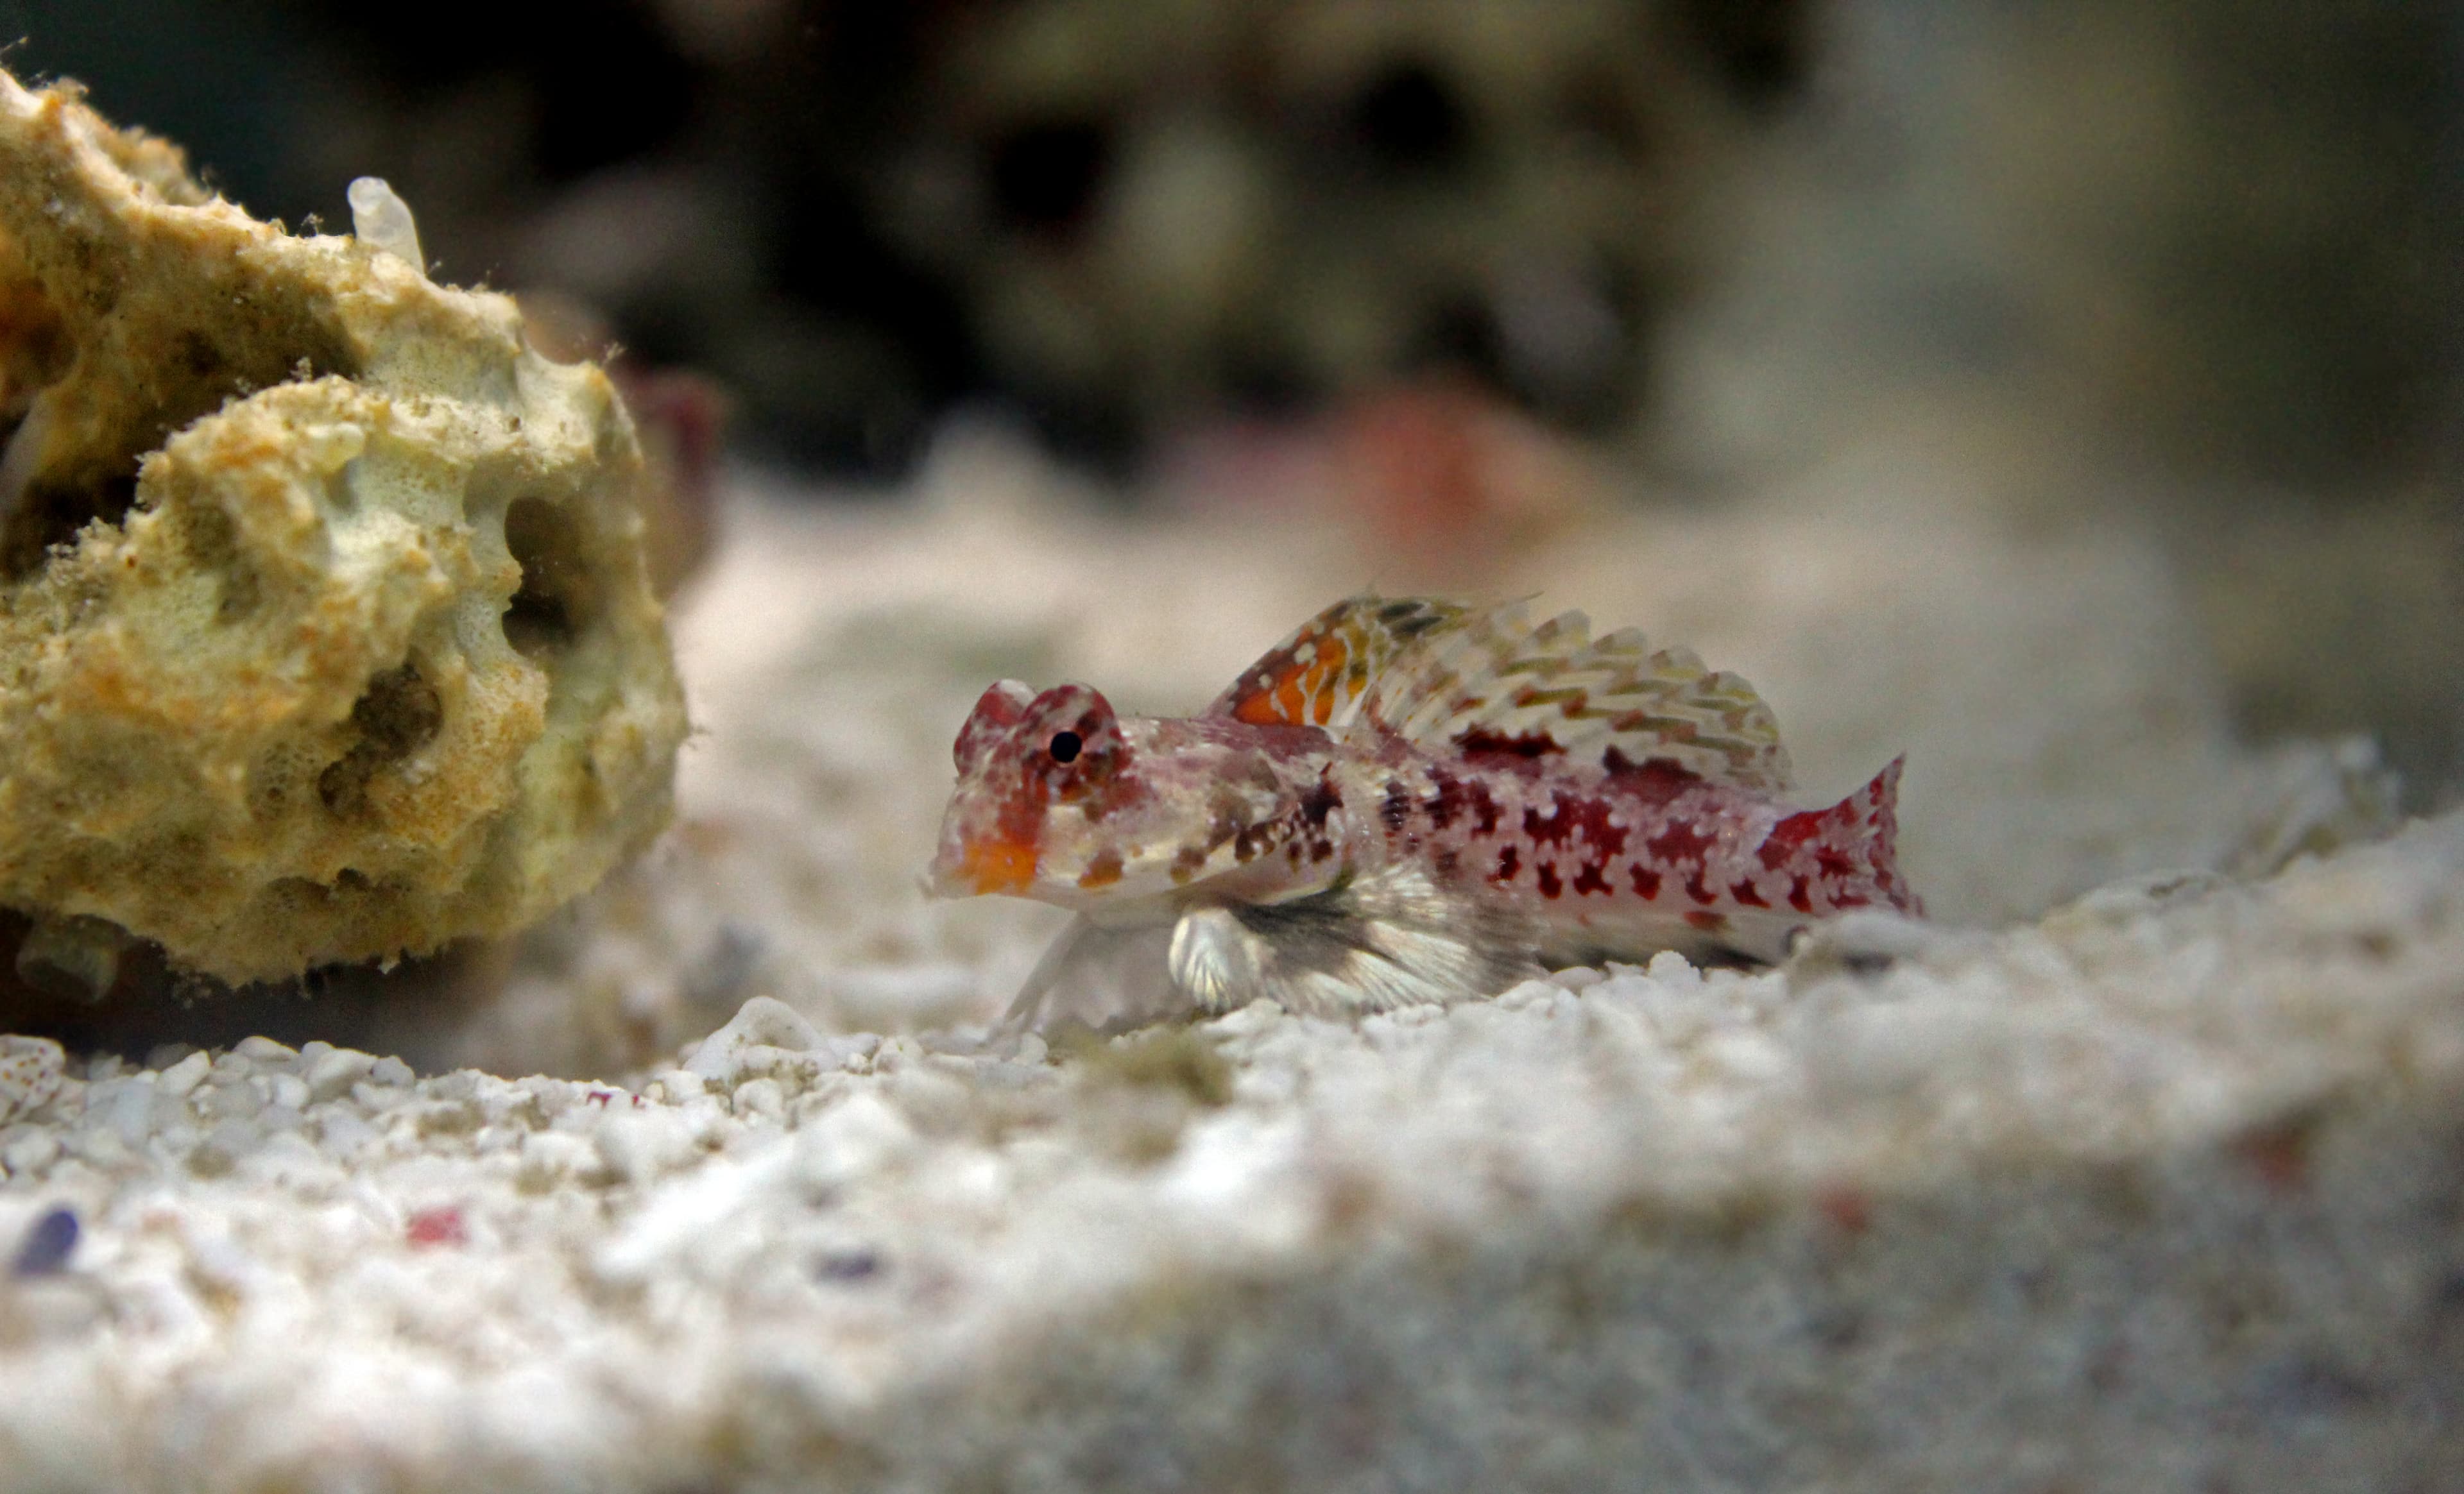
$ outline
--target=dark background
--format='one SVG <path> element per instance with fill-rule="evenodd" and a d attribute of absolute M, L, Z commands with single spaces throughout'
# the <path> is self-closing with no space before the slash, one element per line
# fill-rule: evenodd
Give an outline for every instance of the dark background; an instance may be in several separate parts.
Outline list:
<path fill-rule="evenodd" d="M 1456 378 L 1686 480 L 1755 471 L 1879 384 L 1998 386 L 2136 462 L 2267 488 L 2348 493 L 2434 472 L 2454 433 L 2458 20 L 2449 5 L 2122 0 L 1536 0 L 1521 5 L 979 0 L 869 6 L 815 0 L 543 0 L 382 7 L 314 0 L 0 0 L 14 71 L 82 79 L 104 113 L 182 142 L 210 182 L 259 215 L 347 227 L 342 187 L 361 172 L 387 176 L 413 206 L 441 277 L 565 295 L 643 361 L 703 368 L 735 395 L 744 450 L 825 472 L 896 478 L 950 408 L 989 403 L 1071 454 L 1123 473 L 1193 421 L 1311 410 L 1397 380 Z M 1666 329 L 1719 295 L 1745 296 L 1755 335 L 1733 358 L 1779 368 L 1781 414 L 1706 436 L 1668 396 L 1696 373 Z"/>

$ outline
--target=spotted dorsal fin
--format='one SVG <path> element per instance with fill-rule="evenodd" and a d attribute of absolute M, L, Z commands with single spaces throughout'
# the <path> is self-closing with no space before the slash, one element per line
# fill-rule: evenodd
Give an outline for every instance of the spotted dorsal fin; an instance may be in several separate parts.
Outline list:
<path fill-rule="evenodd" d="M 1431 639 L 1461 626 L 1467 609 L 1433 599 L 1384 599 L 1367 595 L 1339 602 L 1309 620 L 1250 666 L 1204 713 L 1255 725 L 1318 726 L 1339 733 L 1355 721 L 1364 698 L 1409 654 L 1424 649 Z"/>
<path fill-rule="evenodd" d="M 1772 714 L 1748 683 L 1734 673 L 1708 670 L 1689 648 L 1652 649 L 1639 631 L 1625 629 L 1593 640 L 1585 615 L 1571 611 L 1533 626 L 1521 604 L 1481 611 L 1437 601 L 1363 597 L 1330 607 L 1251 668 L 1210 711 L 1251 722 L 1317 725 L 1338 734 L 1390 733 L 1433 751 L 1548 756 L 1641 767 L 1655 763 L 1737 786 L 1776 793 L 1786 789 L 1791 769 Z"/>
<path fill-rule="evenodd" d="M 1445 633 L 1398 657 L 1359 703 L 1359 718 L 1431 750 L 1589 759 L 1613 766 L 1672 766 L 1711 780 L 1771 793 L 1785 791 L 1791 771 L 1774 716 L 1749 683 L 1735 673 L 1709 670 L 1688 648 L 1652 648 L 1639 630 L 1622 629 L 1594 640 L 1584 614 L 1571 611 L 1533 626 L 1518 604 L 1462 616 Z"/>

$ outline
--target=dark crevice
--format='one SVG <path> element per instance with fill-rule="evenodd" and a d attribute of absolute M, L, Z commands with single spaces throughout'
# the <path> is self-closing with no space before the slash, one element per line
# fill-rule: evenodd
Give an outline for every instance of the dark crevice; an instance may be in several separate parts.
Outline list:
<path fill-rule="evenodd" d="M 426 1074 L 459 1066 L 452 1039 L 470 993 L 485 987 L 486 978 L 472 974 L 486 946 L 465 945 L 437 956 L 409 957 L 385 972 L 371 965 L 322 966 L 298 978 L 233 987 L 174 967 L 151 941 L 134 940 L 123 949 L 110 991 L 99 1001 L 82 986 L 63 988 L 25 978 L 17 959 L 34 921 L 18 911 L 0 908 L 0 1031 L 52 1039 L 69 1051 L 72 1074 L 91 1056 L 116 1055 L 127 1064 L 160 1066 L 194 1047 L 228 1048 L 249 1037 L 264 1036 L 296 1047 L 313 1039 L 381 1054 L 398 1054 Z M 383 888 L 346 869 L 329 890 L 303 879 L 295 885 L 306 900 L 385 895 Z"/>
<path fill-rule="evenodd" d="M 375 675 L 349 716 L 360 737 L 344 756 L 328 766 L 319 777 L 319 796 L 327 808 L 339 816 L 354 816 L 365 810 L 367 786 L 377 773 L 419 750 L 436 736 L 443 722 L 443 707 L 436 691 L 422 678 L 412 663 Z"/>
<path fill-rule="evenodd" d="M 0 527 L 0 578 L 20 579 L 39 570 L 54 548 L 74 543 L 80 531 L 97 520 L 116 523 L 134 506 L 137 480 L 132 462 L 130 471 L 108 477 L 98 483 L 32 483 Z"/>
<path fill-rule="evenodd" d="M 175 536 L 186 560 L 197 573 L 211 577 L 218 583 L 217 621 L 229 626 L 251 615 L 263 601 L 263 587 L 256 570 L 246 560 L 237 525 L 223 508 L 208 500 L 180 505 L 168 512 Z"/>
<path fill-rule="evenodd" d="M 291 381 L 356 369 L 348 341 L 321 310 L 243 284 L 232 291 L 229 305 L 201 303 L 176 319 L 150 313 L 140 345 L 115 352 L 98 344 L 122 287 L 93 244 L 49 245 L 48 256 L 0 253 L 0 433 L 9 449 L 10 489 L 0 492 L 0 581 L 22 580 L 40 571 L 53 553 L 96 521 L 118 522 L 135 506 L 139 462 L 183 428 L 231 401 Z M 38 260 L 50 267 L 38 277 L 30 267 Z"/>
<path fill-rule="evenodd" d="M 509 505 L 504 522 L 507 549 L 522 571 L 520 584 L 502 616 L 506 639 L 515 649 L 536 663 L 542 663 L 566 649 L 595 618 L 594 588 L 572 516 L 545 499 L 525 497 Z"/>
<path fill-rule="evenodd" d="M 575 631 L 569 615 L 560 598 L 525 587 L 511 600 L 502 620 L 507 642 L 521 655 L 538 663 L 569 648 Z"/>

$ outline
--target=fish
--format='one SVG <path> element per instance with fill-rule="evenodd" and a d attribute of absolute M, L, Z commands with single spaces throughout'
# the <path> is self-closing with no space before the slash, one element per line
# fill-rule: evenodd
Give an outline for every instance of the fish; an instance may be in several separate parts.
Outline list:
<path fill-rule="evenodd" d="M 1331 1018 L 1491 996 L 1547 970 L 1675 951 L 1696 961 L 1776 963 L 1809 925 L 1861 908 L 1923 913 L 1896 858 L 1899 758 L 1837 804 L 1809 810 L 1788 802 L 1791 768 L 1773 714 L 1745 680 L 1628 628 L 1595 637 L 1580 611 L 1531 622 L 1527 602 L 1484 608 L 1434 598 L 1361 595 L 1331 605 L 1269 650 L 1198 715 L 1124 716 L 1093 687 L 998 681 L 983 692 L 953 742 L 957 780 L 925 882 L 936 896 L 1008 895 L 1056 905 L 1076 914 L 1025 980 L 1002 1025 L 1036 1032 L 1072 1023 L 1111 1033 L 1171 1018 L 1224 1013 L 1264 998 L 1300 1015 Z"/>

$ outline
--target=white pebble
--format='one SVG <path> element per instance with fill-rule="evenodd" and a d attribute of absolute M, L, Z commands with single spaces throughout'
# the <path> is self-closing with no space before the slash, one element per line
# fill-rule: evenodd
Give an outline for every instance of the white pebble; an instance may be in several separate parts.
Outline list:
<path fill-rule="evenodd" d="M 209 1055 L 199 1049 L 160 1071 L 156 1083 L 158 1092 L 176 1098 L 187 1097 L 204 1081 L 211 1066 Z"/>
<path fill-rule="evenodd" d="M 595 1152 L 591 1142 L 583 1137 L 560 1131 L 537 1131 L 526 1134 L 519 1145 L 517 1177 L 526 1186 L 542 1190 L 548 1185 L 583 1169 Z"/>
<path fill-rule="evenodd" d="M 682 1163 L 696 1151 L 692 1131 L 680 1117 L 665 1110 L 624 1110 L 612 1112 L 594 1131 L 593 1140 L 603 1164 L 622 1181 L 644 1183 Z"/>
<path fill-rule="evenodd" d="M 308 1092 L 313 1100 L 331 1100 L 348 1091 L 377 1062 L 371 1055 L 347 1048 L 332 1048 L 308 1060 L 306 1081 Z"/>
<path fill-rule="evenodd" d="M 52 1164 L 60 1153 L 60 1142 L 54 1131 L 30 1131 L 9 1143 L 0 1153 L 0 1161 L 5 1161 L 11 1173 L 19 1175 L 41 1172 Z"/>
<path fill-rule="evenodd" d="M 297 1050 L 265 1036 L 252 1036 L 243 1040 L 233 1047 L 233 1052 L 255 1063 L 270 1065 L 288 1065 L 297 1058 Z"/>
<path fill-rule="evenodd" d="M 686 1066 L 703 1078 L 729 1084 L 737 1078 L 754 1050 L 767 1047 L 805 1053 L 823 1044 L 819 1030 L 784 1002 L 763 995 L 747 1000 L 731 1021 L 700 1044 Z"/>
<path fill-rule="evenodd" d="M 253 1151 L 264 1139 L 262 1131 L 247 1120 L 228 1119 L 215 1124 L 206 1136 L 204 1144 L 212 1148 L 226 1160 L 234 1161 Z"/>
<path fill-rule="evenodd" d="M 76 1153 L 94 1166 L 109 1170 L 132 1159 L 132 1152 L 118 1131 L 105 1125 L 79 1129 L 71 1138 Z"/>
<path fill-rule="evenodd" d="M 653 1075 L 644 1090 L 649 1097 L 676 1103 L 705 1095 L 708 1086 L 702 1076 L 688 1069 L 667 1069 Z"/>
<path fill-rule="evenodd" d="M 319 1118 L 319 1131 L 322 1144 L 330 1152 L 345 1157 L 378 1137 L 379 1133 L 370 1124 L 350 1110 L 337 1107 L 321 1112 Z"/>
<path fill-rule="evenodd" d="M 782 1121 L 784 1112 L 784 1092 L 776 1080 L 764 1077 L 748 1081 L 735 1089 L 733 1101 L 737 1114 L 741 1117 L 757 1117 L 773 1122 Z"/>
<path fill-rule="evenodd" d="M 130 1148 L 141 1147 L 151 1130 L 154 1096 L 151 1075 L 121 1077 L 98 1084 L 88 1092 L 87 1125 L 109 1128 Z"/>
<path fill-rule="evenodd" d="M 919 1143 L 913 1128 L 896 1109 L 870 1092 L 860 1092 L 804 1125 L 796 1134 L 795 1166 L 811 1186 L 837 1189 L 913 1152 Z"/>
<path fill-rule="evenodd" d="M 1561 988 L 1549 980 L 1534 978 L 1520 982 L 1495 997 L 1492 1005 L 1499 1010 L 1519 1011 L 1533 1004 L 1551 1002 L 1560 992 Z"/>

